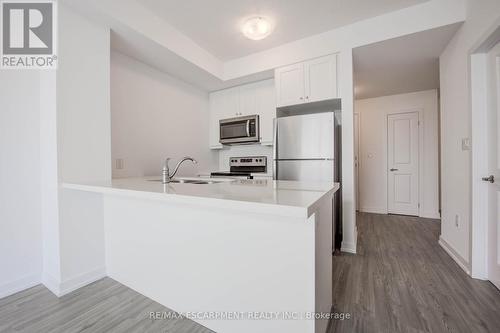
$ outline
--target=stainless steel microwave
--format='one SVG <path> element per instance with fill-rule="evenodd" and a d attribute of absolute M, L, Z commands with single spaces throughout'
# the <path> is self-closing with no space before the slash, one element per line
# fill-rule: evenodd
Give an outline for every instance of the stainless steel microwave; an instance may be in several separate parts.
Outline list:
<path fill-rule="evenodd" d="M 246 116 L 219 120 L 220 128 L 220 143 L 225 144 L 239 144 L 248 143 L 259 142 L 260 138 L 259 133 L 259 115 L 252 115 Z"/>

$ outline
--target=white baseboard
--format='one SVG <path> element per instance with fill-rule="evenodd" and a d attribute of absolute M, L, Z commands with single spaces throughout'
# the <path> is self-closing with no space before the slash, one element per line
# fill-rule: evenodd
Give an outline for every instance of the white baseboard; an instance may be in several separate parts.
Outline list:
<path fill-rule="evenodd" d="M 467 261 L 461 256 L 458 253 L 455 249 L 440 236 L 439 241 L 438 243 L 459 266 L 461 268 L 470 276 L 471 274 L 469 266 Z"/>
<path fill-rule="evenodd" d="M 346 252 L 356 254 L 356 245 L 352 243 L 350 243 L 342 242 L 341 247 L 341 252 Z"/>
<path fill-rule="evenodd" d="M 35 274 L 31 275 L 28 275 L 24 277 L 17 280 L 6 283 L 0 286 L 0 299 L 9 296 L 18 292 L 32 287 L 37 285 L 41 283 L 41 279 L 40 274 Z"/>
<path fill-rule="evenodd" d="M 106 272 L 105 267 L 100 267 L 93 270 L 65 280 L 65 281 L 60 282 L 55 279 L 48 274 L 44 274 L 43 280 L 43 284 L 53 293 L 57 296 L 60 297 L 72 292 L 73 291 L 85 286 L 107 276 Z"/>
<path fill-rule="evenodd" d="M 438 212 L 427 211 L 423 211 L 420 213 L 420 217 L 424 218 L 433 219 L 441 219 L 440 213 Z"/>
<path fill-rule="evenodd" d="M 93 270 L 79 275 L 66 280 L 61 283 L 60 291 L 62 296 L 82 287 L 101 279 L 107 276 L 105 267 L 99 267 Z"/>
<path fill-rule="evenodd" d="M 42 284 L 54 294 L 59 297 L 60 295 L 60 281 L 55 278 L 49 274 L 43 271 L 42 276 Z"/>
<path fill-rule="evenodd" d="M 361 206 L 359 209 L 360 212 L 368 213 L 383 214 L 388 214 L 387 208 L 385 207 L 377 207 Z"/>

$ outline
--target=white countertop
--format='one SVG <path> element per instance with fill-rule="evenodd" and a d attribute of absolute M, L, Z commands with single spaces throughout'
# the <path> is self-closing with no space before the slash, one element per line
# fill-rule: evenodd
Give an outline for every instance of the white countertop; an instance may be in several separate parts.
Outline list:
<path fill-rule="evenodd" d="M 63 188 L 108 194 L 132 196 L 145 199 L 163 200 L 173 202 L 189 203 L 228 209 L 249 210 L 255 212 L 274 214 L 285 216 L 299 216 L 308 217 L 316 210 L 316 206 L 326 197 L 334 194 L 340 187 L 338 183 L 328 182 L 277 181 L 262 179 L 252 180 L 212 179 L 219 182 L 211 184 L 170 183 L 165 185 L 160 182 L 150 180 L 158 180 L 162 177 L 144 177 L 140 178 L 123 178 L 105 182 L 83 183 L 62 183 Z M 182 177 L 181 179 L 211 180 L 204 178 L 192 178 Z"/>

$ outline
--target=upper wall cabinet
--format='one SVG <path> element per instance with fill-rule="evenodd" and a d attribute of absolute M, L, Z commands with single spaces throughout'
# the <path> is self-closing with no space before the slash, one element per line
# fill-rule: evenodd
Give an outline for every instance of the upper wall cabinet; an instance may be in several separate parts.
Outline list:
<path fill-rule="evenodd" d="M 337 84 L 337 55 L 330 55 L 323 57 L 314 59 L 304 62 L 276 69 L 275 73 L 277 104 L 278 107 L 318 101 L 330 99 L 338 97 Z"/>
<path fill-rule="evenodd" d="M 239 92 L 237 88 L 232 88 L 214 92 L 209 95 L 209 142 L 210 148 L 217 149 L 223 147 L 219 142 L 219 120 L 228 118 L 237 117 L 239 114 Z"/>
<path fill-rule="evenodd" d="M 304 102 L 305 88 L 304 71 L 304 67 L 303 63 L 300 63 L 280 68 L 275 71 L 277 106 L 300 104 Z"/>
<path fill-rule="evenodd" d="M 210 107 L 209 145 L 211 149 L 220 149 L 222 146 L 219 141 L 219 120 L 241 116 L 258 114 L 260 126 L 260 143 L 264 145 L 272 145 L 273 139 L 273 120 L 275 117 L 275 110 L 276 106 L 274 80 L 270 79 L 214 92 L 209 94 Z"/>

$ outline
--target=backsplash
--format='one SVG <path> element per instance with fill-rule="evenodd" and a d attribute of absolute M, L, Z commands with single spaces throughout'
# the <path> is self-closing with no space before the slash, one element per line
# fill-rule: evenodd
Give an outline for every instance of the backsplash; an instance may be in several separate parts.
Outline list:
<path fill-rule="evenodd" d="M 272 176 L 273 154 L 273 146 L 265 146 L 258 144 L 252 145 L 241 145 L 225 146 L 223 150 L 219 150 L 219 171 L 229 171 L 229 161 L 230 157 L 260 156 L 267 156 L 267 171 L 266 175 Z"/>

